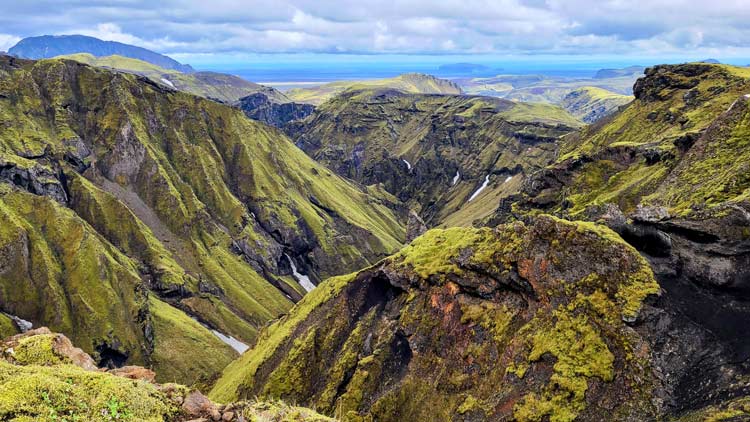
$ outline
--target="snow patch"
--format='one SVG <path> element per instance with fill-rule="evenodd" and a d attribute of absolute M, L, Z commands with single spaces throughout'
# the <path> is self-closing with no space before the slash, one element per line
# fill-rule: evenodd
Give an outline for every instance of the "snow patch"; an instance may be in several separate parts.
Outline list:
<path fill-rule="evenodd" d="M 750 98 L 750 94 L 745 94 L 744 97 L 746 98 Z"/>
<path fill-rule="evenodd" d="M 23 319 L 14 315 L 3 313 L 5 315 L 14 321 L 14 322 L 21 332 L 24 333 L 32 329 L 33 328 L 33 324 L 29 321 Z"/>
<path fill-rule="evenodd" d="M 402 160 L 407 166 L 408 171 L 411 171 L 412 167 L 411 165 L 407 160 L 403 159 Z"/>
<path fill-rule="evenodd" d="M 161 78 L 161 81 L 172 88 L 175 88 L 174 84 L 172 82 L 165 78 Z"/>
<path fill-rule="evenodd" d="M 304 289 L 308 292 L 312 291 L 316 286 L 312 283 L 307 275 L 302 274 L 297 271 L 297 268 L 293 260 L 286 253 L 285 255 L 289 262 L 292 270 L 293 275 Z"/>
<path fill-rule="evenodd" d="M 240 354 L 242 354 L 249 349 L 249 346 L 243 343 L 231 336 L 226 335 L 216 330 L 211 329 L 212 333 L 223 342 L 231 347 L 235 350 Z"/>
<path fill-rule="evenodd" d="M 468 201 L 469 202 L 470 202 L 478 196 L 487 186 L 489 182 L 489 175 L 486 175 L 485 179 L 483 183 L 471 196 Z"/>
<path fill-rule="evenodd" d="M 457 170 L 456 174 L 453 179 L 452 182 L 452 186 L 455 186 L 458 182 L 460 178 L 460 174 L 458 170 Z"/>
<path fill-rule="evenodd" d="M 510 181 L 513 177 L 512 175 L 510 176 L 509 176 L 505 179 L 504 183 L 506 183 Z"/>

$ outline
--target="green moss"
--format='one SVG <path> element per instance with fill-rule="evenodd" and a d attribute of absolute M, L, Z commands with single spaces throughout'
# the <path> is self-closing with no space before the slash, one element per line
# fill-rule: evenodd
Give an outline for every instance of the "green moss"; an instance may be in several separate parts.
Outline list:
<path fill-rule="evenodd" d="M 17 327 L 11 318 L 4 314 L 0 312 L 0 339 L 4 339 L 11 336 L 20 333 Z"/>
<path fill-rule="evenodd" d="M 461 275 L 464 271 L 456 265 L 454 261 L 462 251 L 467 250 L 471 251 L 471 261 L 481 263 L 492 263 L 493 256 L 500 247 L 491 228 L 482 228 L 478 229 L 454 227 L 445 230 L 439 229 L 430 230 L 415 240 L 396 255 L 395 259 L 400 260 L 402 266 L 408 266 L 421 277 L 426 279 L 434 275 L 441 275 L 450 274 Z"/>
<path fill-rule="evenodd" d="M 115 420 L 159 422 L 170 419 L 179 412 L 178 404 L 172 404 L 153 385 L 143 381 L 136 381 L 97 372 L 85 371 L 77 367 L 65 365 L 53 367 L 33 366 L 16 366 L 0 361 L 0 419 L 16 420 L 26 417 L 30 420 L 106 421 Z"/>
<path fill-rule="evenodd" d="M 264 330 L 258 340 L 256 346 L 226 367 L 222 375 L 212 389 L 209 395 L 212 399 L 222 402 L 229 402 L 238 399 L 238 387 L 252 386 L 252 380 L 255 373 L 262 364 L 271 357 L 283 341 L 287 340 L 299 323 L 305 319 L 308 315 L 322 304 L 338 294 L 344 286 L 353 280 L 356 274 L 334 277 L 323 282 L 307 295 L 286 315 Z"/>
<path fill-rule="evenodd" d="M 148 305 L 153 324 L 154 334 L 154 352 L 152 356 L 152 365 L 157 375 L 157 382 L 172 382 L 179 379 L 186 384 L 209 383 L 216 377 L 221 370 L 237 357 L 237 353 L 229 346 L 225 344 L 207 329 L 181 311 L 151 296 Z"/>
<path fill-rule="evenodd" d="M 43 334 L 28 337 L 21 339 L 16 347 L 14 347 L 13 358 L 18 364 L 25 365 L 56 365 L 66 363 L 70 363 L 64 358 L 54 352 L 53 348 L 56 336 L 53 334 Z"/>

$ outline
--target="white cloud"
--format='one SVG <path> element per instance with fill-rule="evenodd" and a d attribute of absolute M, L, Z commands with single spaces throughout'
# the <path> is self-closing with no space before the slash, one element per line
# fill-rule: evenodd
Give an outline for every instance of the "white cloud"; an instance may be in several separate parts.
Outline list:
<path fill-rule="evenodd" d="M 724 51 L 733 54 L 750 53 L 750 9 L 744 0 L 713 0 L 709 2 L 685 0 L 361 0 L 354 2 L 339 0 L 223 0 L 161 1 L 131 0 L 116 2 L 101 0 L 37 0 L 4 4 L 0 26 L 6 34 L 0 36 L 0 48 L 9 47 L 20 37 L 50 33 L 78 33 L 136 45 L 182 56 L 222 53 L 285 52 L 429 53 L 614 54 L 663 54 L 688 51 L 692 53 Z"/>
<path fill-rule="evenodd" d="M 5 34 L 0 34 L 0 51 L 6 51 L 11 47 L 17 43 L 21 38 L 13 35 Z"/>

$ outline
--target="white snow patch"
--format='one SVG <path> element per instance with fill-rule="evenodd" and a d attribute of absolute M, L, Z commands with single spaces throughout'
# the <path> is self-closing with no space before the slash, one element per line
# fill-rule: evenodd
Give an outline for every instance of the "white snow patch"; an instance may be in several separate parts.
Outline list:
<path fill-rule="evenodd" d="M 307 275 L 302 274 L 297 271 L 297 268 L 293 260 L 286 253 L 285 255 L 289 262 L 292 270 L 293 275 L 298 281 L 303 288 L 308 292 L 312 291 L 316 286 L 312 283 Z"/>
<path fill-rule="evenodd" d="M 14 321 L 17 326 L 21 331 L 23 333 L 27 332 L 33 328 L 33 324 L 29 321 L 23 319 L 14 315 L 3 313 L 3 314 L 7 316 Z"/>
<path fill-rule="evenodd" d="M 406 159 L 402 159 L 403 162 L 407 165 L 407 169 L 410 171 L 411 171 L 412 167 L 410 163 Z"/>
<path fill-rule="evenodd" d="M 510 176 L 509 176 L 505 179 L 504 183 L 506 183 L 510 181 L 513 177 L 512 175 Z"/>
<path fill-rule="evenodd" d="M 457 170 L 456 174 L 453 179 L 452 182 L 452 186 L 455 186 L 458 182 L 460 178 L 460 172 Z"/>
<path fill-rule="evenodd" d="M 744 97 L 746 98 L 750 98 L 750 94 L 745 94 Z"/>
<path fill-rule="evenodd" d="M 161 78 L 161 81 L 172 88 L 175 88 L 174 84 L 172 82 L 165 78 Z"/>
<path fill-rule="evenodd" d="M 468 201 L 469 202 L 470 202 L 478 196 L 487 186 L 489 182 L 489 175 L 486 175 L 485 179 L 483 183 L 471 196 Z"/>
<path fill-rule="evenodd" d="M 231 347 L 235 350 L 240 354 L 243 354 L 250 347 L 231 336 L 226 335 L 216 330 L 211 329 L 212 333 L 223 342 Z"/>

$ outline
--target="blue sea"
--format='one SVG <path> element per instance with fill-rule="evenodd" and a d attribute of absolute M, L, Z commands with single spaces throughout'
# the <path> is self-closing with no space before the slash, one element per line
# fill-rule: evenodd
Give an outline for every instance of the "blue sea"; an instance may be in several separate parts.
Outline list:
<path fill-rule="evenodd" d="M 503 74 L 536 74 L 572 78 L 590 78 L 601 68 L 621 68 L 634 65 L 647 66 L 663 63 L 677 63 L 702 60 L 707 58 L 677 57 L 644 57 L 640 58 L 565 56 L 429 56 L 383 55 L 305 54 L 268 54 L 226 58 L 219 60 L 191 63 L 196 69 L 216 71 L 236 75 L 251 81 L 281 88 L 310 85 L 342 80 L 361 80 L 387 78 L 410 72 L 425 73 L 448 79 L 475 77 L 488 77 Z M 482 66 L 471 70 L 441 69 L 442 65 L 466 63 Z M 734 59 L 732 64 L 747 65 L 750 61 L 746 59 Z"/>

